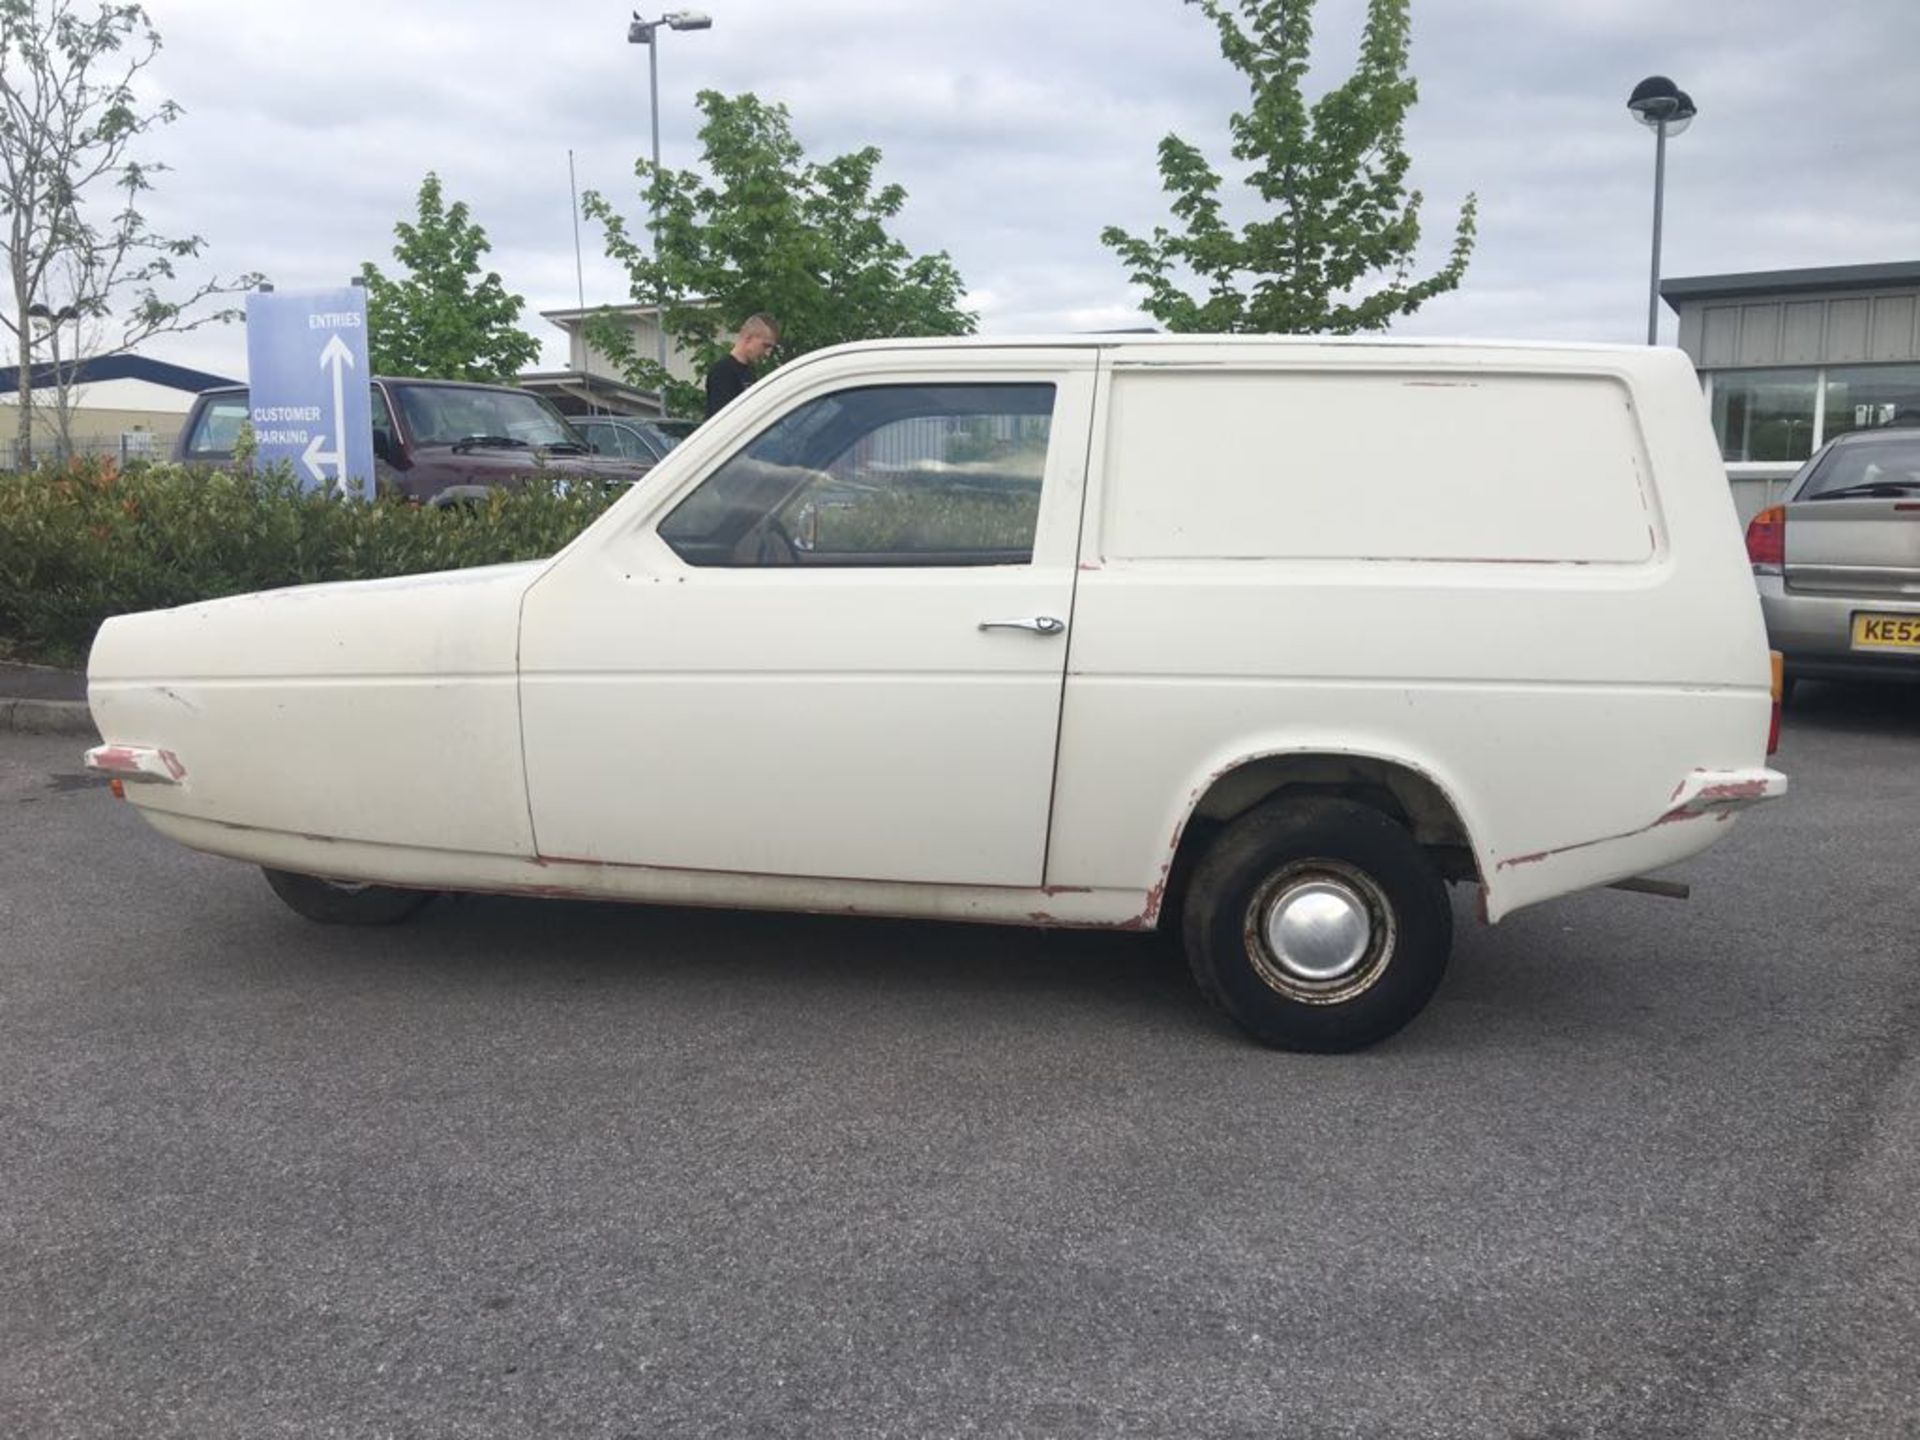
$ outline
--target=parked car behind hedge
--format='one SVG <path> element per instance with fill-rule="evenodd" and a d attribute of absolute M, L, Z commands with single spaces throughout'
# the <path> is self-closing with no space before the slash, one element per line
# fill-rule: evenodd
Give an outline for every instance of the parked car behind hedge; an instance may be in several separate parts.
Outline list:
<path fill-rule="evenodd" d="M 595 453 L 630 458 L 646 458 L 656 463 L 680 442 L 682 435 L 669 433 L 654 421 L 628 416 L 586 416 L 573 419 L 574 428 L 595 447 Z"/>
<path fill-rule="evenodd" d="M 371 383 L 376 482 L 382 492 L 435 505 L 471 500 L 499 487 L 516 485 L 536 471 L 586 475 L 623 484 L 636 480 L 652 469 L 653 458 L 595 454 L 592 446 L 546 399 L 513 387 L 438 380 L 375 378 Z M 248 388 L 234 385 L 201 393 L 176 442 L 174 459 L 197 466 L 231 466 L 242 427 L 250 413 Z"/>

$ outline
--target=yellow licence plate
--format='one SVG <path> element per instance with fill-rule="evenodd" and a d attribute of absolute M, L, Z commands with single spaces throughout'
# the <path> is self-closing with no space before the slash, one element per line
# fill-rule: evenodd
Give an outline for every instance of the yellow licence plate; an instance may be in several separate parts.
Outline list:
<path fill-rule="evenodd" d="M 1853 617 L 1852 646 L 1857 649 L 1883 649 L 1920 651 L 1920 616 L 1906 616 L 1857 614 Z"/>

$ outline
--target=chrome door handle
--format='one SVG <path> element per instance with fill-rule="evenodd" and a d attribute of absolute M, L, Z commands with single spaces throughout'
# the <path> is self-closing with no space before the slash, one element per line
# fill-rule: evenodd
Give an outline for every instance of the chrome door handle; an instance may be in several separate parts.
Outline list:
<path fill-rule="evenodd" d="M 980 622 L 977 629 L 984 631 L 999 629 L 1019 629 L 1045 636 L 1060 635 L 1065 629 L 1065 622 L 1055 617 L 1042 615 L 1028 618 Z"/>

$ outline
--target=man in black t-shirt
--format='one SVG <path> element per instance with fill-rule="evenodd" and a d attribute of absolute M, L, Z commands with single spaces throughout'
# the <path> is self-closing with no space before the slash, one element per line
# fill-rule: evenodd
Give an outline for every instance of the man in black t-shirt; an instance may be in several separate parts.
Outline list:
<path fill-rule="evenodd" d="M 705 380 L 706 395 L 705 416 L 709 418 L 742 393 L 755 379 L 754 365 L 769 353 L 778 340 L 778 325 L 767 314 L 754 314 L 743 324 L 729 353 L 716 362 L 708 371 Z"/>

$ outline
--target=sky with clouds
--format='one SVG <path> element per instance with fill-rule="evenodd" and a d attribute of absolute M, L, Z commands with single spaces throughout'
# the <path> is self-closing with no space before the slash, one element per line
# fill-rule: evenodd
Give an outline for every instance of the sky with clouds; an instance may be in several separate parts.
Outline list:
<path fill-rule="evenodd" d="M 1623 108 L 1629 89 L 1647 73 L 1668 73 L 1697 100 L 1701 116 L 1669 149 L 1664 271 L 1669 275 L 1920 259 L 1920 189 L 1910 173 L 1920 126 L 1920 0 L 1413 0 L 1413 68 L 1422 96 L 1407 128 L 1413 183 L 1426 195 L 1428 265 L 1442 259 L 1461 198 L 1479 195 L 1481 239 L 1462 288 L 1395 327 L 1402 333 L 1635 341 L 1644 334 L 1654 141 Z M 626 43 L 629 8 L 599 0 L 146 0 L 165 47 L 144 83 L 185 110 L 144 152 L 172 166 L 145 208 L 156 230 L 203 235 L 214 271 L 262 271 L 283 290 L 342 283 L 368 258 L 389 267 L 393 232 L 430 168 L 489 232 L 494 268 L 527 302 L 526 327 L 546 344 L 545 366 L 564 363 L 561 332 L 536 312 L 573 306 L 578 295 L 568 168 L 642 218 L 631 164 L 649 145 L 646 49 Z M 948 250 L 988 333 L 1082 330 L 1145 323 L 1118 262 L 1097 240 L 1106 223 L 1145 230 L 1165 215 L 1153 162 L 1159 138 L 1174 130 L 1226 163 L 1226 118 L 1246 97 L 1202 13 L 1175 0 L 707 0 L 712 30 L 664 35 L 661 51 L 662 158 L 679 167 L 697 162 L 693 95 L 703 87 L 786 102 L 799 137 L 815 159 L 873 143 L 910 200 L 895 230 L 914 250 Z M 1317 84 L 1346 74 L 1364 21 L 1365 0 L 1321 0 L 1316 13 Z M 236 325 L 152 343 L 147 353 L 237 376 L 244 373 L 244 332 Z M 591 225 L 581 227 L 588 304 L 628 298 Z"/>

